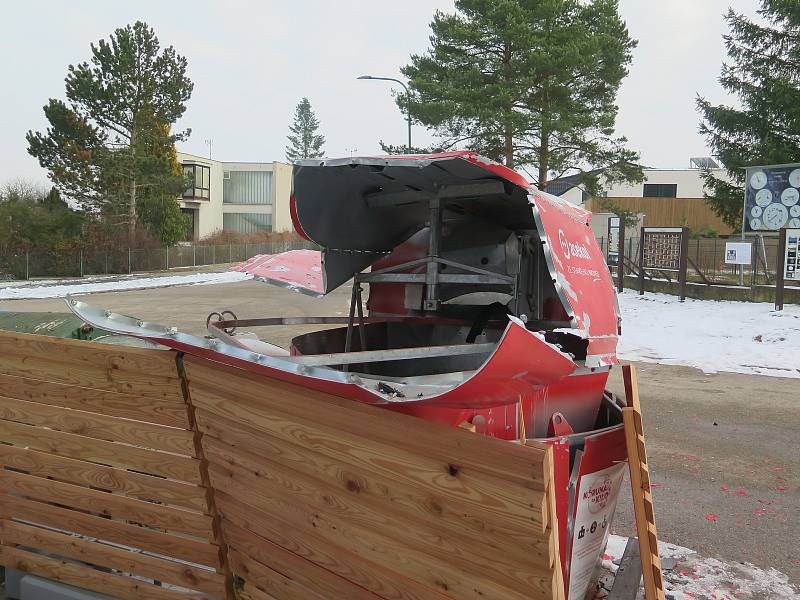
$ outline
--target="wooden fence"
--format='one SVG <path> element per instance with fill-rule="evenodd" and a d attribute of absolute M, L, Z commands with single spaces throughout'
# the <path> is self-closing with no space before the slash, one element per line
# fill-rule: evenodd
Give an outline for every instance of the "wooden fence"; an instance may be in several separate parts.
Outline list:
<path fill-rule="evenodd" d="M 610 202 L 622 209 L 645 214 L 643 225 L 663 227 L 670 226 L 679 227 L 686 226 L 695 231 L 712 229 L 721 235 L 728 235 L 735 232 L 718 216 L 714 212 L 702 198 L 608 197 L 610 198 L 592 198 L 587 201 L 586 208 L 593 212 L 604 212 L 604 202 Z"/>
<path fill-rule="evenodd" d="M 255 600 L 423 600 L 550 599 L 564 596 L 551 480 L 553 452 L 545 446 L 510 443 L 319 393 L 171 351 L 135 349 L 0 332 L 0 486 L 0 564 L 122 598 L 186 598 L 194 595 Z"/>
<path fill-rule="evenodd" d="M 219 543 L 215 535 L 198 449 L 173 352 L 118 347 L 38 336 L 0 332 L 0 465 L 0 493 L 0 564 L 120 598 L 185 598 L 190 590 L 219 598 L 225 597 L 225 577 Z"/>

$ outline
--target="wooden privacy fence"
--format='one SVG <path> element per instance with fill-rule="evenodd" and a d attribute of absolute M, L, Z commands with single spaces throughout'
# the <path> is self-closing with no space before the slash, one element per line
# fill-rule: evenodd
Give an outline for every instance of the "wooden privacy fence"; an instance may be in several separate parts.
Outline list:
<path fill-rule="evenodd" d="M 190 590 L 221 598 L 225 596 L 225 576 L 217 539 L 199 452 L 172 352 L 122 347 L 44 337 L 0 332 L 0 465 L 0 477 L 0 563 L 8 567 L 121 598 L 183 598 Z"/>
<path fill-rule="evenodd" d="M 0 480 L 0 562 L 10 567 L 123 598 L 185 598 L 197 595 L 255 600 L 421 600 L 536 599 L 564 598 L 551 478 L 552 454 L 548 447 L 506 442 L 335 397 L 171 351 L 136 349 L 0 332 Z"/>

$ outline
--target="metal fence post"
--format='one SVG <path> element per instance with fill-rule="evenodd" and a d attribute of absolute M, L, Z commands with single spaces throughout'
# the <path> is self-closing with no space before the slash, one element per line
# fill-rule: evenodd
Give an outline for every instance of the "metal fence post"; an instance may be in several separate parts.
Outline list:
<path fill-rule="evenodd" d="M 169 247 L 165 245 L 165 270 L 169 270 Z"/>
<path fill-rule="evenodd" d="M 30 279 L 29 260 L 29 251 L 26 250 L 26 254 L 25 255 L 26 259 L 25 266 L 25 279 L 28 280 Z"/>
<path fill-rule="evenodd" d="M 128 274 L 131 274 L 132 272 L 132 266 L 131 253 L 131 249 L 129 246 L 128 251 Z"/>
<path fill-rule="evenodd" d="M 216 246 L 214 245 L 212 245 L 212 259 L 211 264 L 216 264 L 216 249 L 215 251 Z"/>
<path fill-rule="evenodd" d="M 192 244 L 193 254 L 193 266 L 196 266 L 196 243 L 194 243 Z"/>
<path fill-rule="evenodd" d="M 84 277 L 84 266 L 83 255 L 83 251 L 82 247 L 79 251 L 79 267 L 80 277 Z"/>

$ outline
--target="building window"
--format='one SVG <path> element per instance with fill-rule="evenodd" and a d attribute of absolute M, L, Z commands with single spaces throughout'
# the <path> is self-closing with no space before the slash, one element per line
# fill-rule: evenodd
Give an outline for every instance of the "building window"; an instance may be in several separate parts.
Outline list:
<path fill-rule="evenodd" d="M 669 197 L 673 198 L 677 197 L 677 184 L 650 184 L 644 183 L 643 197 Z"/>
<path fill-rule="evenodd" d="M 223 204 L 272 205 L 272 180 L 273 175 L 271 171 L 240 171 L 232 170 L 226 172 L 228 176 L 223 178 Z"/>
<path fill-rule="evenodd" d="M 225 212 L 223 215 L 223 230 L 239 233 L 252 233 L 266 231 L 272 231 L 272 215 L 267 213 L 231 213 Z"/>
<path fill-rule="evenodd" d="M 183 171 L 184 176 L 190 185 L 183 193 L 183 198 L 192 199 L 210 199 L 210 167 L 197 164 L 183 164 Z"/>

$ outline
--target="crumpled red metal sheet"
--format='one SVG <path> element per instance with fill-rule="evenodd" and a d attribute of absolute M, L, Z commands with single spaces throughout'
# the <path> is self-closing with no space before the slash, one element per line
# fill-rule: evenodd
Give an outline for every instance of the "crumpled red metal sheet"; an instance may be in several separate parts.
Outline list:
<path fill-rule="evenodd" d="M 591 218 L 591 213 L 551 195 L 535 191 L 531 194 L 538 214 L 538 220 L 545 233 L 562 300 L 568 304 L 574 317 L 572 325 L 581 336 L 589 339 L 588 353 L 597 363 L 591 366 L 603 366 L 617 363 L 616 350 L 618 339 L 619 316 L 612 279 L 601 250 L 588 223 Z"/>
<path fill-rule="evenodd" d="M 255 279 L 290 289 L 313 296 L 320 297 L 324 295 L 324 288 L 323 273 L 321 263 L 321 253 L 314 250 L 303 249 L 292 250 L 278 254 L 270 255 L 257 255 L 234 267 L 230 270 L 251 274 Z"/>

